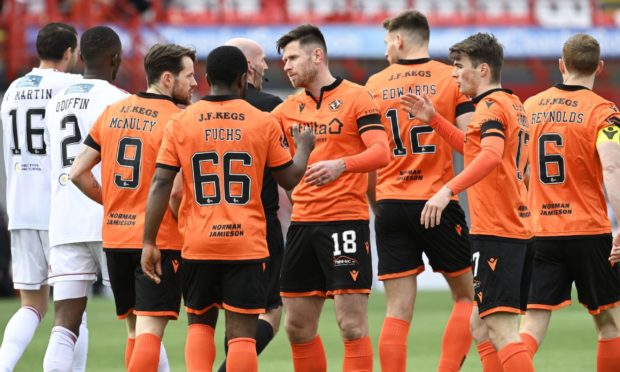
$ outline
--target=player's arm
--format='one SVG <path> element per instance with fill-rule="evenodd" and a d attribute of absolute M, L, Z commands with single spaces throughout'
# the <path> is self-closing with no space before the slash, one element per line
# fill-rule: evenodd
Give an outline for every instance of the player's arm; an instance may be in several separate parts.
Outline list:
<path fill-rule="evenodd" d="M 307 127 L 303 131 L 296 125 L 291 128 L 296 150 L 292 162 L 287 166 L 280 168 L 271 168 L 272 174 L 277 183 L 286 190 L 291 190 L 297 185 L 304 175 L 306 171 L 308 159 L 315 145 L 315 136 L 312 130 Z"/>
<path fill-rule="evenodd" d="M 179 171 L 174 180 L 169 202 L 169 206 L 172 213 L 174 217 L 178 219 L 178 213 L 183 196 L 183 188 L 182 171 Z"/>
<path fill-rule="evenodd" d="M 372 172 L 368 172 L 368 181 L 367 196 L 369 204 L 372 210 L 375 215 L 376 199 L 376 193 L 377 175 L 377 171 L 370 171 Z"/>
<path fill-rule="evenodd" d="M 97 203 L 102 204 L 102 193 L 101 186 L 91 171 L 93 167 L 101 161 L 101 153 L 96 149 L 88 145 L 85 140 L 85 142 L 79 155 L 74 160 L 69 172 L 69 178 L 76 186 L 81 191 L 88 197 Z"/>
<path fill-rule="evenodd" d="M 620 189 L 620 126 L 615 125 L 602 129 L 599 133 L 597 141 L 597 150 L 603 170 L 603 179 L 608 198 L 615 216 L 617 224 L 620 226 Z M 620 262 L 620 232 L 614 238 L 610 257 L 610 261 L 615 262 Z"/>
<path fill-rule="evenodd" d="M 172 169 L 173 167 L 162 166 L 159 163 L 152 181 L 147 200 L 143 239 L 143 248 L 141 262 L 142 270 L 150 279 L 159 284 L 162 272 L 161 269 L 160 252 L 156 245 L 156 239 L 159 228 L 166 210 L 168 206 L 174 182 L 178 169 Z"/>
<path fill-rule="evenodd" d="M 458 128 L 456 127 L 441 115 L 437 113 L 432 102 L 426 94 L 422 96 L 407 94 L 401 97 L 400 103 L 404 111 L 415 116 L 415 118 L 429 125 L 457 151 L 462 154 L 465 140 L 465 132 L 459 128 L 462 126 L 457 122 Z M 470 115 L 468 120 L 472 120 Z M 461 122 L 465 121 L 464 118 Z"/>
<path fill-rule="evenodd" d="M 360 173 L 366 173 L 384 167 L 390 163 L 390 153 L 387 135 L 378 115 L 369 115 L 369 116 L 358 119 L 358 127 L 360 127 L 359 120 L 373 120 L 373 122 L 368 122 L 364 127 L 370 129 L 363 131 L 360 128 L 360 136 L 366 148 L 365 150 L 358 154 L 333 160 L 320 161 L 311 165 L 306 173 L 305 182 L 315 186 L 319 186 L 327 184 L 339 178 L 341 174 L 345 172 Z"/>
<path fill-rule="evenodd" d="M 421 222 L 426 228 L 433 227 L 439 224 L 442 212 L 448 204 L 452 197 L 482 180 L 490 173 L 501 163 L 504 150 L 504 137 L 502 132 L 498 129 L 503 127 L 498 121 L 490 121 L 482 124 L 481 135 L 481 150 L 479 153 L 460 174 L 455 177 L 445 185 L 432 197 L 426 203 L 421 214 Z"/>

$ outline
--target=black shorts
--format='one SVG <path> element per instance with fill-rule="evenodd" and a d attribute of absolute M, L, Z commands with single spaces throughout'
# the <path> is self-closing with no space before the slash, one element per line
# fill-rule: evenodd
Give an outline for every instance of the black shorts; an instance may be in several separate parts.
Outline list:
<path fill-rule="evenodd" d="M 160 283 L 156 284 L 143 273 L 140 263 L 141 251 L 132 249 L 105 249 L 108 270 L 116 307 L 116 312 L 119 319 L 124 319 L 131 312 L 137 315 L 146 316 L 162 316 L 177 320 L 180 308 L 181 290 L 181 261 L 180 250 L 161 250 L 161 260 L 162 274 Z"/>
<path fill-rule="evenodd" d="M 534 251 L 531 240 L 512 239 L 492 236 L 471 235 L 472 251 L 472 262 L 474 273 L 474 296 L 481 318 L 496 312 L 504 312 L 522 314 L 526 309 L 532 269 Z"/>
<path fill-rule="evenodd" d="M 330 297 L 341 294 L 361 293 L 369 294 L 372 283 L 372 268 L 368 221 L 340 221 L 321 223 L 306 223 L 292 222 L 287 234 L 286 248 L 284 251 L 281 274 L 281 296 L 286 297 L 313 296 L 325 296 Z"/>
<path fill-rule="evenodd" d="M 214 307 L 220 308 L 237 313 L 250 314 L 260 314 L 265 312 L 264 276 L 265 262 L 249 261 L 210 261 L 188 260 L 184 259 L 183 264 L 183 296 L 187 312 L 192 314 L 201 315 Z"/>
<path fill-rule="evenodd" d="M 267 216 L 266 233 L 267 242 L 270 258 L 266 263 L 265 278 L 265 288 L 266 300 L 265 309 L 270 310 L 275 309 L 281 306 L 282 302 L 280 294 L 280 271 L 282 264 L 282 258 L 284 246 L 284 241 L 280 223 L 277 216 Z"/>
<path fill-rule="evenodd" d="M 528 303 L 528 309 L 537 309 L 552 310 L 571 304 L 571 295 L 572 283 L 575 282 L 578 294 L 578 299 L 588 310 L 592 315 L 597 314 L 602 310 L 615 306 L 620 300 L 620 264 L 611 265 L 608 259 L 611 251 L 612 243 L 612 235 L 547 238 L 537 238 L 534 244 L 535 254 L 532 278 Z"/>
<path fill-rule="evenodd" d="M 426 229 L 420 222 L 421 213 L 425 205 L 425 201 L 400 201 L 387 200 L 378 202 L 376 207 L 375 226 L 378 255 L 379 259 L 378 268 L 380 280 L 391 279 L 419 274 L 424 271 L 423 252 L 427 256 L 434 271 L 453 277 L 471 271 L 471 250 L 469 238 L 469 232 L 463 211 L 458 202 L 452 200 L 443 212 L 440 224 L 434 228 Z"/>

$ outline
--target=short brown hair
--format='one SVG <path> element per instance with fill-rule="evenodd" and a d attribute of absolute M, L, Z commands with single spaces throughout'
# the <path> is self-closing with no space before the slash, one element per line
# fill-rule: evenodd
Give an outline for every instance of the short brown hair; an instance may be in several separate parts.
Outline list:
<path fill-rule="evenodd" d="M 167 71 L 177 75 L 183 68 L 182 61 L 183 57 L 188 56 L 194 63 L 196 60 L 196 51 L 193 49 L 174 44 L 155 44 L 150 49 L 144 58 L 144 66 L 147 78 L 147 84 L 150 85 L 158 82 L 162 74 Z"/>
<path fill-rule="evenodd" d="M 417 35 L 424 41 L 428 43 L 430 36 L 430 30 L 427 18 L 423 13 L 415 10 L 407 10 L 391 18 L 386 19 L 383 23 L 383 27 L 389 32 L 400 30 L 408 31 Z"/>
<path fill-rule="evenodd" d="M 319 44 L 327 55 L 327 50 L 326 43 L 322 33 L 318 27 L 310 24 L 304 24 L 306 25 L 301 25 L 290 31 L 278 39 L 276 43 L 278 53 L 280 54 L 283 49 L 290 43 L 294 41 L 299 41 L 301 47 L 313 43 Z"/>
<path fill-rule="evenodd" d="M 596 70 L 600 60 L 600 46 L 597 40 L 592 36 L 585 34 L 576 34 L 568 39 L 563 46 L 562 58 L 567 69 L 580 75 L 592 75 Z"/>
<path fill-rule="evenodd" d="M 482 63 L 488 64 L 491 70 L 491 82 L 495 83 L 499 83 L 501 79 L 501 71 L 503 64 L 503 47 L 492 34 L 484 33 L 477 33 L 454 45 L 449 50 L 449 56 L 451 60 L 458 60 L 464 55 L 468 56 L 474 68 L 478 66 Z"/>

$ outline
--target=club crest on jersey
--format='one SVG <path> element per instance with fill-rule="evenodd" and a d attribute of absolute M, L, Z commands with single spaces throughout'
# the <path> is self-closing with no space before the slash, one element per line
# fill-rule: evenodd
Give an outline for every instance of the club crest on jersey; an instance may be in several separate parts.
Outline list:
<path fill-rule="evenodd" d="M 330 110 L 332 111 L 336 111 L 340 109 L 343 103 L 340 99 L 335 99 L 337 100 L 332 101 L 329 105 Z"/>
<path fill-rule="evenodd" d="M 63 173 L 59 176 L 58 181 L 60 185 L 65 186 L 69 183 L 69 177 L 67 173 Z"/>

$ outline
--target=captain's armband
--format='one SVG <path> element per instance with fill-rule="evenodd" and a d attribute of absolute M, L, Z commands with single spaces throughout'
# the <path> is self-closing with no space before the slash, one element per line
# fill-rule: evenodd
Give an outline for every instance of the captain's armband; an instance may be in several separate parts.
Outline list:
<path fill-rule="evenodd" d="M 609 141 L 617 143 L 620 145 L 620 127 L 616 125 L 612 125 L 599 130 L 596 142 L 597 145 L 604 142 L 609 142 Z"/>

